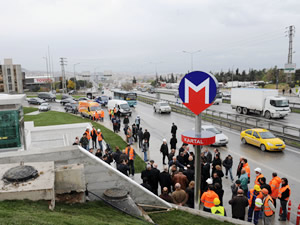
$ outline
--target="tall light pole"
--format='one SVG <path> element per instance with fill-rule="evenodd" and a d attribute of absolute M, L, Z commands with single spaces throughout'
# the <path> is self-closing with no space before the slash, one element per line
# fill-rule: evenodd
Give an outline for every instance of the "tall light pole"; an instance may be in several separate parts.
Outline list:
<path fill-rule="evenodd" d="M 191 73 L 193 70 L 193 55 L 201 51 L 202 50 L 192 51 L 194 52 L 185 51 L 184 49 L 183 53 L 185 53 L 190 54 L 191 58 Z"/>
<path fill-rule="evenodd" d="M 233 74 L 234 70 L 233 72 L 234 64 L 232 67 L 232 89 L 233 87 Z"/>
<path fill-rule="evenodd" d="M 75 84 L 74 86 L 75 88 L 74 87 L 75 91 L 76 93 L 76 78 L 75 67 L 81 63 L 76 63 L 74 64 L 73 65 L 74 78 L 74 82 Z"/>
<path fill-rule="evenodd" d="M 49 71 L 48 67 L 49 69 L 48 64 L 48 60 L 47 56 L 42 58 L 45 59 L 46 63 L 47 77 L 48 79 L 49 77 Z M 51 82 L 50 85 L 51 86 Z M 49 64 L 49 66 L 50 66 L 50 65 Z M 50 87 L 50 88 L 51 88 L 52 87 Z"/>

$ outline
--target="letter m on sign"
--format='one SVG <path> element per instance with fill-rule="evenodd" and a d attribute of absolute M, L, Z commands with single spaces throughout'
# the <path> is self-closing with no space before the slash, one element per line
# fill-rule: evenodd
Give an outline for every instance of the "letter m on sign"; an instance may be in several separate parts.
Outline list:
<path fill-rule="evenodd" d="M 208 78 L 198 85 L 193 84 L 191 81 L 186 78 L 184 78 L 185 85 L 184 86 L 184 105 L 197 115 L 199 114 L 204 110 L 211 105 L 209 102 L 210 79 Z"/>

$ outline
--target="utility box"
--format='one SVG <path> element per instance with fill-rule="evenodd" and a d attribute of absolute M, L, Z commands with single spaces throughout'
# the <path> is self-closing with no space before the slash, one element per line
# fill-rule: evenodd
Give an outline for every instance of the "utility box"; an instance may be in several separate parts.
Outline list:
<path fill-rule="evenodd" d="M 22 149 L 26 149 L 25 141 L 24 128 L 24 118 L 23 109 L 22 105 L 26 98 L 25 94 L 8 95 L 10 94 L 0 94 L 0 151 L 18 150 Z"/>

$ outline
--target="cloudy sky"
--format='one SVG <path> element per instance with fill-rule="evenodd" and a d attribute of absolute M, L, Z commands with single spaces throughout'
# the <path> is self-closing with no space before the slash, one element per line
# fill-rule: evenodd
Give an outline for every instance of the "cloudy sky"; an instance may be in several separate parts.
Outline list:
<path fill-rule="evenodd" d="M 0 42 L 0 61 L 4 58 L 13 58 L 14 62 L 29 70 L 46 70 L 44 57 L 49 46 L 55 70 L 60 70 L 59 63 L 59 57 L 66 57 L 68 62 L 67 70 L 72 71 L 74 63 L 81 63 L 75 67 L 77 71 L 98 71 L 111 70 L 115 72 L 154 74 L 157 66 L 157 73 L 178 73 L 185 72 L 191 68 L 191 56 L 183 51 L 192 51 L 202 50 L 194 55 L 193 66 L 195 70 L 215 71 L 226 70 L 239 67 L 243 69 L 254 68 L 269 68 L 275 65 L 282 67 L 287 60 L 288 48 L 288 39 L 285 32 L 287 26 L 292 25 L 296 27 L 293 62 L 300 64 L 300 48 L 299 44 L 300 34 L 296 32 L 300 25 L 300 0 L 294 0 L 188 0 L 11 0 L 7 1 L 1 0 L 0 25 L 1 29 Z"/>

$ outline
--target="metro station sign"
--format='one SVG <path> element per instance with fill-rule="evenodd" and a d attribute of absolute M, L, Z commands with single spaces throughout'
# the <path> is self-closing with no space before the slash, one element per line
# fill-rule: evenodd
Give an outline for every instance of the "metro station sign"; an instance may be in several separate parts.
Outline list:
<path fill-rule="evenodd" d="M 199 115 L 203 111 L 212 105 L 215 99 L 217 92 L 218 87 L 218 83 L 215 77 L 208 73 L 200 71 L 195 71 L 185 75 L 182 79 L 179 85 L 179 95 L 184 105 L 191 110 L 194 114 Z"/>

